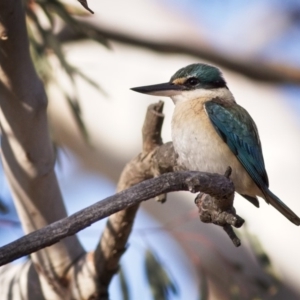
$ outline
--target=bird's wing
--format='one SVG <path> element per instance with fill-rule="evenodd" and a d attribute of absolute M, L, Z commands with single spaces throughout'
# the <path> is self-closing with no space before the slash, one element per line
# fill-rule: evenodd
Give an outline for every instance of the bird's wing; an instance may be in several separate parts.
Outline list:
<path fill-rule="evenodd" d="M 222 104 L 217 98 L 206 103 L 205 106 L 206 111 L 214 127 L 218 133 L 231 150 L 236 156 L 258 187 L 262 190 L 265 200 L 274 207 L 293 223 L 299 226 L 300 224 L 300 218 L 276 196 L 268 189 L 268 179 L 264 164 L 260 140 L 256 126 L 253 120 L 246 110 L 236 104 L 230 106 Z M 256 201 L 252 202 L 253 198 L 249 201 L 256 205 Z M 249 196 L 245 195 L 248 200 Z"/>
<path fill-rule="evenodd" d="M 211 100 L 205 104 L 206 111 L 214 127 L 218 133 L 231 150 L 236 156 L 254 181 L 262 190 L 269 186 L 267 173 L 266 173 L 260 140 L 256 126 L 253 120 L 247 111 L 239 105 L 235 104 L 231 106 L 226 106 Z"/>

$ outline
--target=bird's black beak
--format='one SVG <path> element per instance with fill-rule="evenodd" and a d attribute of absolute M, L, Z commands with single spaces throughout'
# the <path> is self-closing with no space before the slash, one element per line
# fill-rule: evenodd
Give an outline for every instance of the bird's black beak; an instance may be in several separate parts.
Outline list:
<path fill-rule="evenodd" d="M 166 82 L 168 83 L 165 83 L 153 85 L 138 87 L 131 88 L 131 90 L 141 93 L 152 95 L 161 96 L 168 96 L 168 97 L 177 95 L 182 91 L 184 90 L 184 86 L 180 85 L 177 85 L 170 82 Z"/>

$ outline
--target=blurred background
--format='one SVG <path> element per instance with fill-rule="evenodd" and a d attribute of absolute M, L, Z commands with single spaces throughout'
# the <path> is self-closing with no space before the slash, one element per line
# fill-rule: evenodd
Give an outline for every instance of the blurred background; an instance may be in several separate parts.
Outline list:
<path fill-rule="evenodd" d="M 298 188 L 300 164 L 300 100 L 300 2 L 296 0 L 230 0 L 226 1 L 176 0 L 90 0 L 88 4 L 95 14 L 85 11 L 77 1 L 36 1 L 25 1 L 32 54 L 37 70 L 44 81 L 48 91 L 50 128 L 57 151 L 57 173 L 68 211 L 72 213 L 114 193 L 117 181 L 124 165 L 141 151 L 141 130 L 147 106 L 160 99 L 131 92 L 130 87 L 165 82 L 180 68 L 194 62 L 206 62 L 220 67 L 238 103 L 248 110 L 254 119 L 259 129 L 271 190 L 299 215 L 300 205 Z M 164 205 L 151 200 L 142 204 L 129 243 L 129 247 L 122 259 L 121 273 L 115 277 L 110 289 L 112 299 L 300 299 L 300 248 L 299 229 L 262 200 L 260 210 L 237 195 L 235 201 L 236 212 L 246 220 L 245 226 L 237 232 L 243 245 L 236 249 L 220 227 L 200 223 L 191 193 L 172 193 Z M 0 216 L 0 244 L 4 245 L 23 234 L 2 172 L 0 183 L 0 197 L 2 212 Z M 94 250 L 105 222 L 99 222 L 78 234 L 87 250 Z M 164 142 L 171 141 L 170 128 L 173 105 L 170 99 L 163 99 L 165 103 Z"/>

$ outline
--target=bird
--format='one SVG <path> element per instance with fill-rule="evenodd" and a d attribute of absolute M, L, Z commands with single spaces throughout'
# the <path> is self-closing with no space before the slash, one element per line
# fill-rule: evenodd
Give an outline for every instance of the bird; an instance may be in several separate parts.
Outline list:
<path fill-rule="evenodd" d="M 259 206 L 258 196 L 270 204 L 295 225 L 300 225 L 300 218 L 269 189 L 269 181 L 265 166 L 260 138 L 256 124 L 246 109 L 238 105 L 226 82 L 220 69 L 212 65 L 201 63 L 194 63 L 180 69 L 174 74 L 168 82 L 159 84 L 131 88 L 133 91 L 149 95 L 170 97 L 175 105 L 171 126 L 172 138 L 174 149 L 178 156 L 178 164 L 191 171 L 197 171 L 224 174 L 229 165 L 232 169 L 231 178 L 235 187 L 235 191 L 245 198 L 258 208 Z"/>

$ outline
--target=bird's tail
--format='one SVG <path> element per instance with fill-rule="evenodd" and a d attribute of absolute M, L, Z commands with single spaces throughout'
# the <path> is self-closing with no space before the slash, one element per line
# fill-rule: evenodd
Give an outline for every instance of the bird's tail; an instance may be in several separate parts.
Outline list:
<path fill-rule="evenodd" d="M 300 218 L 286 205 L 275 195 L 267 188 L 263 191 L 263 192 L 265 196 L 265 200 L 269 203 L 275 208 L 288 219 L 293 223 L 298 226 L 300 225 Z"/>

